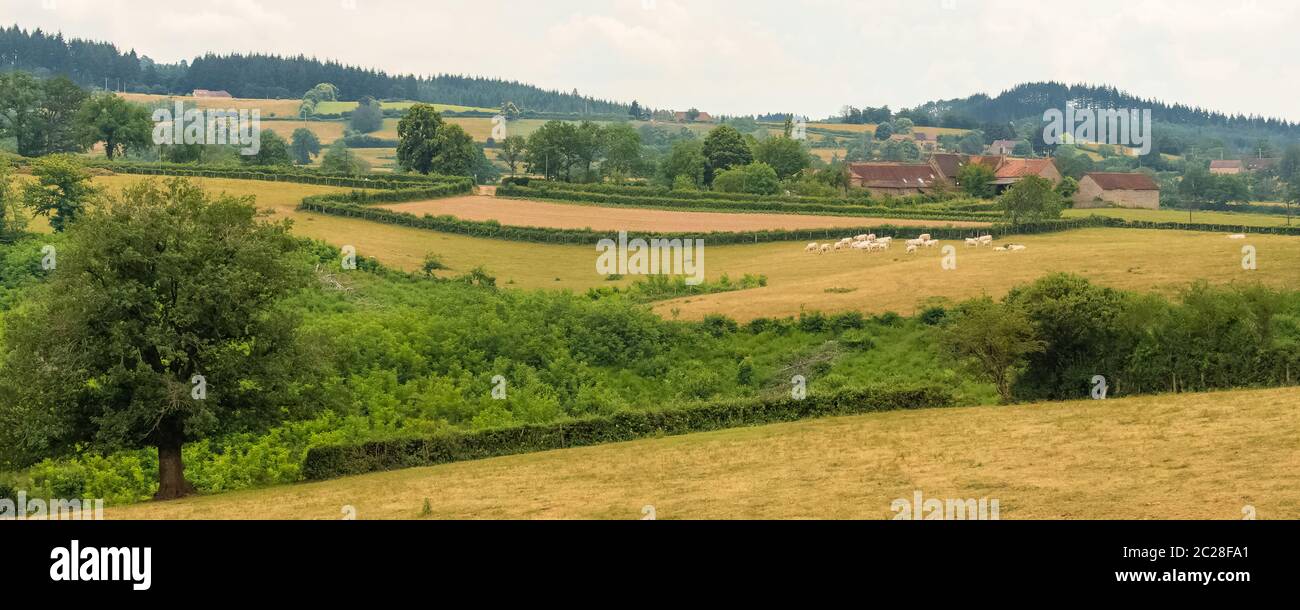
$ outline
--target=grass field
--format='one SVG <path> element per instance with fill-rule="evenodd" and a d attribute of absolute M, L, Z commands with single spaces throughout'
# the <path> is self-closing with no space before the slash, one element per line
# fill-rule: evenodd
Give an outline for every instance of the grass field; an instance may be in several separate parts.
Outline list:
<path fill-rule="evenodd" d="M 1063 212 L 1065 217 L 1086 217 L 1092 215 L 1101 215 L 1136 221 L 1183 223 L 1189 222 L 1189 214 L 1185 211 L 1166 209 L 1157 210 L 1114 208 L 1100 208 L 1098 209 L 1070 209 Z M 1280 226 L 1288 225 L 1285 209 L 1281 207 L 1278 214 L 1263 214 L 1208 211 L 1191 213 L 1191 221 L 1197 223 L 1238 225 L 1259 227 Z M 1292 224 L 1300 227 L 1300 218 L 1294 218 Z"/>
<path fill-rule="evenodd" d="M 392 204 L 379 207 L 421 216 L 450 214 L 459 218 L 482 221 L 494 219 L 503 225 L 619 231 L 688 232 L 786 230 L 818 228 L 874 226 L 884 224 L 905 222 L 911 226 L 940 227 L 989 227 L 989 223 L 950 221 L 901 220 L 882 218 L 759 213 L 691 212 L 623 207 L 613 207 L 508 199 L 480 196 L 466 196 L 426 201 Z"/>
<path fill-rule="evenodd" d="M 319 102 L 316 107 L 319 114 L 338 114 L 355 109 L 359 103 L 355 101 L 340 101 L 330 102 Z M 431 104 L 438 112 L 496 112 L 497 109 L 446 104 Z M 413 101 L 384 101 L 380 103 L 384 110 L 405 110 L 418 103 Z"/>
<path fill-rule="evenodd" d="M 282 100 L 266 99 L 222 98 L 197 98 L 190 96 L 172 96 L 134 93 L 119 93 L 118 95 L 129 101 L 151 106 L 161 103 L 172 103 L 180 101 L 192 104 L 201 109 L 258 109 L 262 118 L 272 118 L 297 117 L 301 99 L 286 99 Z"/>
<path fill-rule="evenodd" d="M 957 270 L 944 271 L 941 266 L 941 253 L 936 249 L 909 256 L 898 247 L 880 255 L 850 252 L 827 255 L 802 254 L 802 244 L 791 243 L 709 248 L 706 255 L 707 277 L 725 272 L 736 278 L 746 273 L 765 273 L 770 280 L 765 288 L 698 296 L 657 304 L 656 311 L 669 316 L 674 310 L 683 318 L 696 319 L 720 311 L 742 320 L 775 315 L 796 315 L 802 310 L 914 313 L 923 297 L 968 298 L 987 294 L 998 298 L 1015 285 L 1026 283 L 1052 272 L 1074 272 L 1115 288 L 1173 293 L 1199 278 L 1215 283 L 1259 281 L 1270 285 L 1300 288 L 1300 238 L 1277 236 L 1253 236 L 1245 242 L 1229 240 L 1222 234 L 1157 230 L 1091 229 L 1015 238 L 1011 241 L 1027 245 L 1027 252 L 1000 253 L 988 248 L 972 249 L 957 245 Z M 1257 247 L 1259 267 L 1256 271 L 1243 271 L 1241 248 L 1247 244 Z"/>
<path fill-rule="evenodd" d="M 826 255 L 803 254 L 803 241 L 706 247 L 705 276 L 713 281 L 725 273 L 736 279 L 748 273 L 768 276 L 768 286 L 743 291 L 696 296 L 657 304 L 656 312 L 694 320 L 718 311 L 743 321 L 757 317 L 797 315 L 801 310 L 914 313 L 923 297 L 960 299 L 987 294 L 999 297 L 1010 288 L 1056 271 L 1080 273 L 1107 287 L 1171 293 L 1200 278 L 1215 283 L 1257 281 L 1276 286 L 1300 288 L 1300 237 L 1253 235 L 1243 243 L 1212 233 L 1123 229 L 1088 229 L 1013 239 L 1029 247 L 1024 253 L 997 253 L 988 248 L 970 249 L 958 245 L 958 269 L 942 271 L 938 247 L 909 257 L 900 247 L 885 253 L 844 252 Z M 458 275 L 481 265 L 498 279 L 498 286 L 582 290 L 597 286 L 628 284 L 631 276 L 613 283 L 596 273 L 594 246 L 539 244 L 477 238 L 326 215 L 302 213 L 295 209 L 303 196 L 346 189 L 295 184 L 201 178 L 205 187 L 238 195 L 257 195 L 259 207 L 294 220 L 296 233 L 338 245 L 355 245 L 359 253 L 400 269 L 418 271 L 426 253 L 437 253 L 451 269 L 441 274 Z M 1258 271 L 1241 270 L 1241 247 L 1248 244 L 1258 248 Z M 141 178 L 136 176 L 96 177 L 95 184 L 114 188 Z M 46 220 L 38 217 L 30 224 L 33 230 L 49 232 Z"/>
<path fill-rule="evenodd" d="M 315 133 L 323 145 L 327 145 L 343 137 L 346 124 L 340 121 L 298 121 L 294 120 L 284 121 L 277 120 L 275 121 L 261 121 L 261 127 L 271 131 L 282 137 L 288 142 L 292 140 L 292 134 L 296 129 L 305 128 Z"/>
<path fill-rule="evenodd" d="M 360 476 L 330 481 L 108 509 L 109 519 L 336 519 L 351 505 L 360 519 L 640 519 L 643 506 L 652 505 L 659 519 L 890 519 L 892 501 L 921 491 L 927 499 L 998 499 L 1001 519 L 1242 519 L 1244 506 L 1254 506 L 1260 519 L 1300 519 L 1300 452 L 1294 449 L 1300 430 L 1300 388 L 1029 405 L 895 412 L 755 427 L 516 456 Z M 427 498 L 431 512 L 421 515 Z"/>

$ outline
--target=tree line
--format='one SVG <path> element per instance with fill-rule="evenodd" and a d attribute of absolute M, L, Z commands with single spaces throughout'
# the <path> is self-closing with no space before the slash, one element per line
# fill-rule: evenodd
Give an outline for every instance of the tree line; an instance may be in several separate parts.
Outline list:
<path fill-rule="evenodd" d="M 337 85 L 347 101 L 356 101 L 368 96 L 378 99 L 399 99 L 493 108 L 510 101 L 520 109 L 548 113 L 628 114 L 629 105 L 558 90 L 549 90 L 515 81 L 473 76 L 444 74 L 430 76 L 392 75 L 382 71 L 304 56 L 285 57 L 266 54 L 208 54 L 174 64 L 159 63 L 132 50 L 122 53 L 113 43 L 66 38 L 60 33 L 48 33 L 39 29 L 28 31 L 15 26 L 0 29 L 0 69 L 25 70 L 43 76 L 63 75 L 84 87 L 104 87 L 107 78 L 108 89 L 160 94 L 185 95 L 196 89 L 226 90 L 236 97 L 286 99 L 298 98 L 322 81 Z"/>

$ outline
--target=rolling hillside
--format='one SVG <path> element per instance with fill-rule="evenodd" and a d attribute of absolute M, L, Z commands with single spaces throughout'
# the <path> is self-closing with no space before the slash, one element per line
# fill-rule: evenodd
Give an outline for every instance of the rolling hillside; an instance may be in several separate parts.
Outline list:
<path fill-rule="evenodd" d="M 1244 506 L 1254 506 L 1260 519 L 1300 518 L 1300 485 L 1294 475 L 1300 464 L 1294 441 L 1300 434 L 1300 388 L 1146 397 L 1119 400 L 897 412 L 749 428 L 517 456 L 360 476 L 338 480 L 109 509 L 110 519 L 339 519 L 348 505 L 363 519 L 460 518 L 554 519 L 559 518 L 640 519 L 644 506 L 653 506 L 658 519 L 892 518 L 891 501 L 921 491 L 926 498 L 998 499 L 1001 519 L 1241 519 Z"/>

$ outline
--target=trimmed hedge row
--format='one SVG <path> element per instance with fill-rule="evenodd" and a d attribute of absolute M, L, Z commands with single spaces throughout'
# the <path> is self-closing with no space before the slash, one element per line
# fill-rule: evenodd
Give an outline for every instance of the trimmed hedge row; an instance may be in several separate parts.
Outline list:
<path fill-rule="evenodd" d="M 497 192 L 498 197 L 564 201 L 629 207 L 756 212 L 774 212 L 794 214 L 812 214 L 846 216 L 874 216 L 878 217 L 921 220 L 983 222 L 994 222 L 1001 217 L 994 214 L 921 210 L 908 210 L 879 206 L 867 206 L 845 203 L 793 203 L 788 200 L 738 201 L 715 199 L 679 199 L 675 194 L 670 197 L 636 196 L 578 191 L 570 191 L 551 188 L 547 189 L 511 185 L 498 187 Z"/>
<path fill-rule="evenodd" d="M 866 195 L 858 197 L 829 197 L 794 195 L 765 195 L 746 193 L 733 193 L 717 191 L 676 191 L 660 186 L 639 184 L 574 183 L 539 180 L 513 181 L 513 184 L 541 189 L 645 197 L 656 197 L 678 199 L 700 199 L 754 202 L 773 201 L 792 203 L 812 203 L 850 205 L 868 205 L 875 203 L 877 207 L 892 207 L 887 205 L 882 206 L 880 202 L 887 202 L 902 206 L 911 206 L 924 203 L 940 203 L 956 201 L 976 202 L 977 200 L 959 197 L 953 194 L 915 195 L 901 198 L 889 197 L 874 199 Z"/>
<path fill-rule="evenodd" d="M 567 448 L 628 441 L 663 435 L 676 435 L 722 429 L 794 421 L 804 419 L 909 409 L 950 407 L 955 403 L 952 393 L 940 387 L 928 386 L 911 389 L 864 389 L 825 395 L 810 395 L 804 400 L 785 398 L 719 402 L 675 409 L 622 412 L 606 416 L 508 428 L 469 432 L 454 432 L 421 438 L 402 438 L 347 445 L 319 446 L 308 450 L 303 467 L 304 477 L 311 481 L 365 473 Z"/>
<path fill-rule="evenodd" d="M 456 185 L 464 188 L 464 192 L 470 192 L 474 185 L 473 178 L 456 176 L 393 174 L 372 174 L 360 177 L 346 174 L 335 174 L 290 168 L 260 167 L 255 169 L 234 167 L 207 167 L 177 164 L 108 163 L 100 162 L 87 165 L 120 173 L 133 174 L 179 176 L 301 183 L 330 186 L 388 190 L 405 188 L 410 185 Z"/>

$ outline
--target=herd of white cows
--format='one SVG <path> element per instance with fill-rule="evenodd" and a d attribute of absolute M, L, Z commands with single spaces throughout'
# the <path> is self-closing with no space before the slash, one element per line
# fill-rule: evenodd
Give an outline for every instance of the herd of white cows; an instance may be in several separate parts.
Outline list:
<path fill-rule="evenodd" d="M 889 250 L 894 240 L 890 237 L 878 237 L 872 234 L 844 238 L 834 243 L 809 243 L 805 249 L 805 253 L 826 254 L 840 251 L 853 250 L 859 250 L 867 252 L 881 252 Z M 932 248 L 940 243 L 929 234 L 922 234 L 918 238 L 905 241 L 907 254 L 915 254 L 922 248 Z M 985 235 L 978 237 L 965 239 L 966 247 L 981 247 L 992 246 L 994 238 L 990 235 Z M 1018 244 L 1010 244 L 993 248 L 997 252 L 1018 252 L 1026 250 L 1026 246 Z"/>

